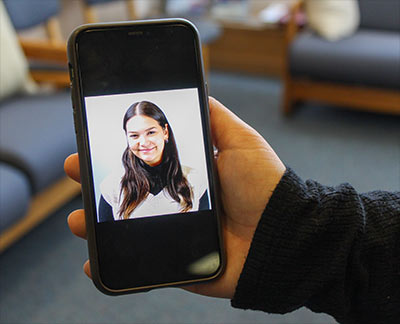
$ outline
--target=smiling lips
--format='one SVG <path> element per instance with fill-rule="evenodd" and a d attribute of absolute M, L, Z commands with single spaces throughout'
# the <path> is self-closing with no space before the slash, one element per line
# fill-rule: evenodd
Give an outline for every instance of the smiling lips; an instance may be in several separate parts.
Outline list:
<path fill-rule="evenodd" d="M 148 153 L 155 149 L 155 147 L 147 149 L 138 149 L 139 152 L 144 153 Z"/>

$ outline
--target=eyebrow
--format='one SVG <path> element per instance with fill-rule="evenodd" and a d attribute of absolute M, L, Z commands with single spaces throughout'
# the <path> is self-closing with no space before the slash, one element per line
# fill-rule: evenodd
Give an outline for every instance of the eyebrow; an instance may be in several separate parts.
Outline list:
<path fill-rule="evenodd" d="M 153 127 L 151 127 L 147 129 L 144 130 L 144 132 L 146 132 L 153 129 L 157 129 L 156 128 L 154 125 Z M 140 132 L 134 131 L 130 131 L 127 133 L 138 133 Z"/>

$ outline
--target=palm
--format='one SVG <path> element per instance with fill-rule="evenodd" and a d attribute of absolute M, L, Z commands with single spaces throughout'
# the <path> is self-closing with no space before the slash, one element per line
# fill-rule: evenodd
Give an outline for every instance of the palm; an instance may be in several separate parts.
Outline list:
<path fill-rule="evenodd" d="M 254 232 L 263 211 L 274 189 L 284 172 L 284 166 L 269 146 L 258 133 L 242 122 L 235 116 L 231 115 L 231 120 L 226 116 L 216 117 L 212 114 L 221 113 L 228 114 L 228 111 L 218 111 L 225 108 L 215 106 L 221 104 L 210 101 L 213 133 L 219 152 L 217 158 L 217 165 L 221 189 L 221 198 L 224 210 L 222 219 L 223 227 L 223 233 L 226 255 L 226 269 L 222 276 L 218 279 L 208 283 L 187 287 L 188 290 L 201 294 L 218 297 L 232 298 L 251 243 Z M 225 126 L 219 123 L 224 122 Z"/>

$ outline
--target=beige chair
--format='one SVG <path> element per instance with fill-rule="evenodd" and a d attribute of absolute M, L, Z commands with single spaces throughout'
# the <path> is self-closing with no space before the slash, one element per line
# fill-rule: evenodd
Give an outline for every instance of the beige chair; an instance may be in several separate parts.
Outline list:
<path fill-rule="evenodd" d="M 47 38 L 34 39 L 28 38 L 20 38 L 20 42 L 24 52 L 31 64 L 31 74 L 34 80 L 39 83 L 50 83 L 59 87 L 65 87 L 69 85 L 69 77 L 67 67 L 66 42 L 63 40 L 60 27 L 57 16 L 60 9 L 60 5 L 59 1 L 48 1 L 41 3 L 41 0 L 34 1 L 28 0 L 21 0 L 17 1 L 11 0 L 4 0 L 4 3 L 14 26 L 17 31 L 21 31 L 41 25 L 45 28 Z"/>

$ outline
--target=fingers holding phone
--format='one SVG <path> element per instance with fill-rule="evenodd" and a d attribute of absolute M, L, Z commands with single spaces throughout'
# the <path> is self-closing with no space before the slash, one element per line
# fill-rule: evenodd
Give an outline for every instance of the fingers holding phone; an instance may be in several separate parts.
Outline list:
<path fill-rule="evenodd" d="M 68 156 L 65 160 L 64 165 L 64 169 L 67 175 L 72 179 L 79 183 L 80 183 L 80 173 L 79 162 L 79 158 L 77 153 L 75 153 Z"/>

